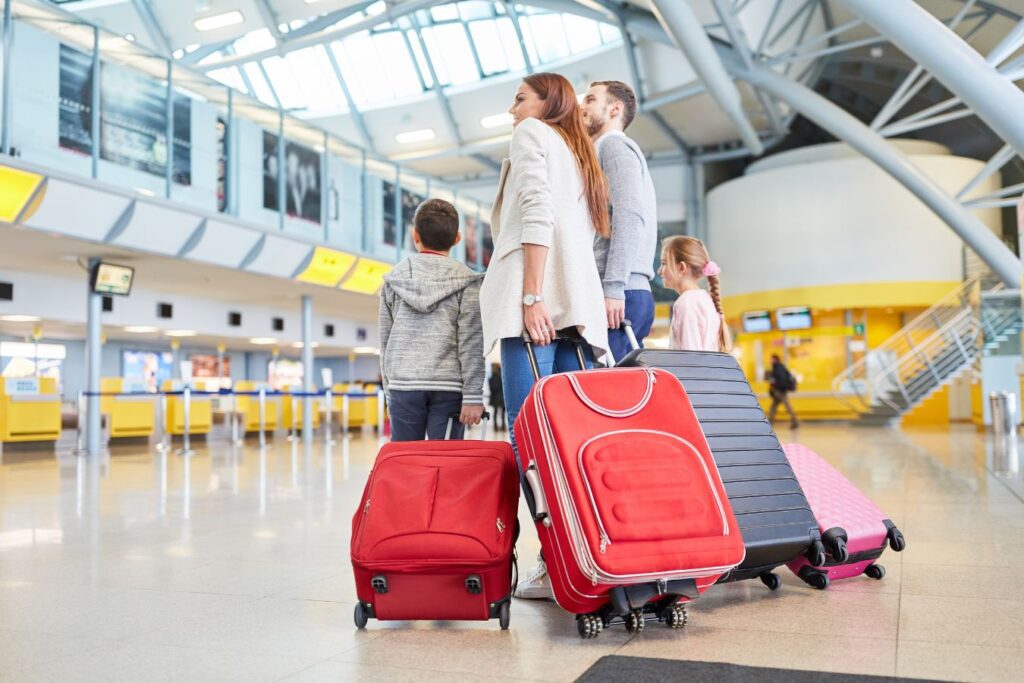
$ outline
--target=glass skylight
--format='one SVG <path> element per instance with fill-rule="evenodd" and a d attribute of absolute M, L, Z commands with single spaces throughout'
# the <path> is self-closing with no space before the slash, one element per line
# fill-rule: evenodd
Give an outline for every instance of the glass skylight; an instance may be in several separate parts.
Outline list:
<path fill-rule="evenodd" d="M 216 69 L 209 75 L 230 86 L 250 90 L 257 98 L 274 107 L 278 99 L 285 108 L 325 114 L 347 110 L 347 103 L 327 52 L 334 56 L 356 106 L 418 95 L 435 87 L 431 74 L 431 65 L 442 87 L 467 85 L 495 75 L 525 71 L 524 51 L 536 67 L 622 41 L 618 27 L 575 15 L 555 12 L 534 6 L 516 5 L 514 15 L 510 16 L 504 3 L 485 0 L 446 3 L 329 43 L 263 59 L 261 64 L 245 63 L 241 68 Z M 278 44 L 266 28 L 248 33 L 222 52 L 221 56 L 254 54 L 272 49 Z M 387 10 L 384 2 L 378 2 L 335 23 L 332 29 L 350 26 Z M 522 45 L 512 17 L 518 18 Z M 291 22 L 292 31 L 307 22 Z"/>

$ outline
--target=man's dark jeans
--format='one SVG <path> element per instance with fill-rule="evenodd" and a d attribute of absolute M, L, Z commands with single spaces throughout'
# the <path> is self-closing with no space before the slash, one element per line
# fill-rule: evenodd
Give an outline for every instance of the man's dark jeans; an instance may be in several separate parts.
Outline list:
<path fill-rule="evenodd" d="M 625 290 L 625 317 L 630 320 L 635 335 L 642 348 L 643 341 L 650 333 L 654 321 L 655 307 L 652 292 L 645 290 Z M 626 334 L 620 330 L 609 330 L 608 334 L 609 344 L 616 363 L 623 359 L 632 349 Z"/>

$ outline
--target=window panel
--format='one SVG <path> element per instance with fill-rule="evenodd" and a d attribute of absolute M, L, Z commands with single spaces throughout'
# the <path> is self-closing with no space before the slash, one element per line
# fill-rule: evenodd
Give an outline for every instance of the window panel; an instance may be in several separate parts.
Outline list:
<path fill-rule="evenodd" d="M 601 45 L 601 39 L 600 30 L 597 22 L 582 17 L 566 14 L 562 16 L 564 24 L 564 31 L 568 39 L 569 48 L 572 53 L 576 54 L 597 48 Z"/>
<path fill-rule="evenodd" d="M 414 30 L 406 31 L 406 37 L 410 46 L 421 76 L 425 84 L 428 89 L 433 87 L 433 81 L 427 64 L 426 59 L 416 34 Z"/>
<path fill-rule="evenodd" d="M 346 38 L 342 43 L 351 64 L 358 65 L 356 69 L 344 71 L 347 79 L 350 73 L 356 74 L 353 80 L 358 79 L 361 84 L 361 90 L 367 102 L 375 102 L 392 99 L 394 95 L 388 82 L 388 75 L 383 66 L 373 38 L 365 31 Z"/>
<path fill-rule="evenodd" d="M 533 15 L 528 19 L 539 56 L 542 62 L 550 62 L 569 56 L 570 52 L 561 15 L 556 14 Z"/>
<path fill-rule="evenodd" d="M 451 79 L 449 75 L 443 54 L 440 49 L 432 26 L 422 29 L 421 34 L 427 50 L 431 62 L 436 72 L 438 80 L 441 86 L 446 86 L 451 84 Z M 428 70 L 423 73 L 429 73 Z M 457 27 L 461 31 L 461 27 Z"/>
<path fill-rule="evenodd" d="M 454 3 L 430 9 L 430 15 L 434 22 L 454 21 L 459 19 L 459 14 L 458 7 Z"/>
<path fill-rule="evenodd" d="M 480 77 L 466 33 L 460 22 L 433 27 L 452 85 L 457 85 L 479 81 Z"/>
<path fill-rule="evenodd" d="M 520 29 L 523 35 L 523 39 L 527 49 L 527 52 L 531 62 L 536 65 L 540 60 L 529 17 L 519 16 Z"/>
<path fill-rule="evenodd" d="M 289 65 L 283 58 L 275 56 L 263 60 L 263 66 L 280 101 L 282 108 L 287 109 L 302 109 L 307 107 L 306 99 L 297 84 L 295 75 Z"/>
<path fill-rule="evenodd" d="M 276 42 L 269 29 L 263 28 L 249 33 L 238 39 L 234 44 L 234 50 L 237 55 L 242 55 L 251 54 L 276 47 Z"/>
<path fill-rule="evenodd" d="M 263 76 L 262 71 L 258 63 L 250 62 L 243 65 L 244 71 L 253 88 L 253 93 L 258 100 L 272 107 L 277 108 L 277 103 L 272 91 Z"/>
<path fill-rule="evenodd" d="M 620 30 L 616 27 L 602 22 L 598 24 L 602 40 L 605 44 L 619 43 L 622 37 Z"/>
<path fill-rule="evenodd" d="M 209 72 L 208 75 L 218 81 L 228 86 L 244 93 L 249 93 L 241 76 L 236 66 L 227 68 L 217 69 Z"/>
<path fill-rule="evenodd" d="M 366 95 L 363 91 L 361 80 L 358 78 L 359 71 L 356 66 L 349 58 L 348 53 L 343 44 L 336 41 L 330 44 L 330 48 L 337 61 L 342 74 L 353 100 L 357 103 L 363 103 L 367 101 Z"/>
<path fill-rule="evenodd" d="M 422 89 L 413 59 L 409 52 L 402 34 L 396 31 L 385 32 L 374 36 L 377 51 L 384 69 L 387 73 L 387 79 L 395 97 L 405 97 L 421 93 Z"/>
<path fill-rule="evenodd" d="M 458 2 L 458 7 L 462 20 L 467 22 L 471 21 L 491 18 L 494 16 L 492 3 L 478 0 Z"/>
<path fill-rule="evenodd" d="M 322 45 L 311 48 L 305 48 L 288 54 L 286 58 L 298 86 L 302 92 L 309 110 L 315 112 L 337 112 L 344 104 L 344 96 Z"/>
<path fill-rule="evenodd" d="M 509 66 L 502 40 L 496 23 L 493 19 L 483 21 L 476 21 L 469 24 L 469 29 L 485 75 L 490 75 L 507 71 Z"/>
<path fill-rule="evenodd" d="M 496 20 L 496 24 L 500 37 L 505 56 L 510 70 L 515 71 L 525 70 L 526 66 L 524 60 L 518 37 L 511 19 L 507 17 Z"/>

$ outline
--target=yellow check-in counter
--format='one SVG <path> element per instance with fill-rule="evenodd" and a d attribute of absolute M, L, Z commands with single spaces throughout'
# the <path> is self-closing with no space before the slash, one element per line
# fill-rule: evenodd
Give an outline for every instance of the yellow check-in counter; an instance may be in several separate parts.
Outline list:
<path fill-rule="evenodd" d="M 199 395 L 191 394 L 190 399 L 189 422 L 189 432 L 191 436 L 208 434 L 212 427 L 212 397 L 208 395 Z M 165 417 L 165 428 L 168 434 L 176 436 L 184 435 L 184 396 L 180 395 L 166 396 L 167 413 Z M 166 380 L 161 387 L 164 392 L 176 392 L 184 389 L 186 383 L 176 380 Z"/>
<path fill-rule="evenodd" d="M 259 416 L 259 396 L 236 396 L 235 413 L 241 417 L 244 432 L 258 432 L 260 423 Z M 277 429 L 280 415 L 280 402 L 277 397 L 270 396 L 265 399 L 264 410 L 264 430 L 273 431 Z M 241 380 L 236 382 L 234 387 L 237 392 L 257 392 L 262 384 L 266 389 L 266 384 L 253 381 Z"/>
<path fill-rule="evenodd" d="M 332 388 L 333 395 L 333 411 L 338 417 L 339 421 L 343 419 L 343 399 L 345 393 L 360 394 L 370 393 L 374 396 L 349 396 L 349 416 L 347 428 L 360 428 L 364 426 L 370 426 L 375 428 L 379 426 L 379 400 L 376 394 L 379 389 L 378 385 L 336 384 Z"/>
<path fill-rule="evenodd" d="M 157 405 L 160 396 L 154 394 L 146 396 L 140 395 L 113 396 L 108 394 L 138 394 L 146 392 L 146 385 L 143 381 L 116 377 L 101 378 L 101 389 L 100 410 L 106 421 L 110 438 L 149 437 L 154 431 L 156 423 Z"/>
<path fill-rule="evenodd" d="M 61 435 L 61 399 L 58 393 L 56 380 L 52 378 L 2 378 L 0 382 L 0 443 L 30 442 L 37 441 L 56 441 Z"/>
<path fill-rule="evenodd" d="M 283 394 L 280 398 L 282 413 L 281 425 L 285 430 L 302 429 L 304 400 L 302 396 L 295 397 L 290 396 L 292 392 L 302 393 L 301 387 L 287 387 L 282 390 Z M 320 427 L 320 408 L 323 399 L 313 399 L 313 411 L 312 415 L 314 430 Z"/>

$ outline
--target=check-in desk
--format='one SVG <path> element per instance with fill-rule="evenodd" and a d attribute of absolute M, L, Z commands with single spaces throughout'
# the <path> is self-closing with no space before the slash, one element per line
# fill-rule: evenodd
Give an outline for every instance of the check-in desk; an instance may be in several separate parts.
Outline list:
<path fill-rule="evenodd" d="M 54 441 L 59 439 L 61 432 L 61 398 L 57 391 L 56 379 L 50 378 L 0 378 L 0 444 L 7 443 Z"/>
<path fill-rule="evenodd" d="M 302 387 L 288 387 L 283 389 L 280 398 L 282 413 L 281 426 L 288 431 L 302 429 L 304 397 L 300 396 L 291 396 L 292 392 L 303 393 Z M 313 399 L 313 411 L 312 416 L 314 430 L 320 427 L 320 405 L 323 399 Z"/>
<path fill-rule="evenodd" d="M 372 393 L 374 396 L 349 396 L 349 412 L 347 428 L 360 428 L 364 426 L 377 427 L 379 422 L 378 407 L 377 385 L 339 384 L 332 386 L 334 411 L 338 415 L 339 423 L 343 418 L 343 402 L 345 394 L 359 394 Z"/>
<path fill-rule="evenodd" d="M 240 417 L 244 432 L 258 432 L 260 428 L 259 409 L 259 396 L 236 396 L 235 412 Z M 267 396 L 264 403 L 264 431 L 274 431 L 278 427 L 280 412 L 280 403 L 276 396 Z M 243 393 L 258 392 L 261 385 L 269 391 L 265 384 L 253 381 L 242 380 L 236 382 L 234 387 L 235 391 Z"/>
<path fill-rule="evenodd" d="M 148 437 L 153 434 L 156 422 L 157 405 L 159 398 L 156 394 L 140 395 L 148 390 L 144 381 L 115 377 L 101 378 L 101 389 L 100 410 L 106 422 L 109 438 Z M 118 396 L 109 394 L 133 394 Z"/>
<path fill-rule="evenodd" d="M 208 395 L 197 395 L 193 393 L 190 397 L 189 422 L 189 432 L 191 436 L 208 434 L 212 427 L 212 397 Z M 185 402 L 183 394 L 175 394 L 166 397 L 167 412 L 165 418 L 165 429 L 168 434 L 176 436 L 183 435 L 185 431 Z M 169 392 L 180 392 L 186 386 L 184 382 L 177 380 L 166 380 L 162 386 L 162 391 Z"/>

